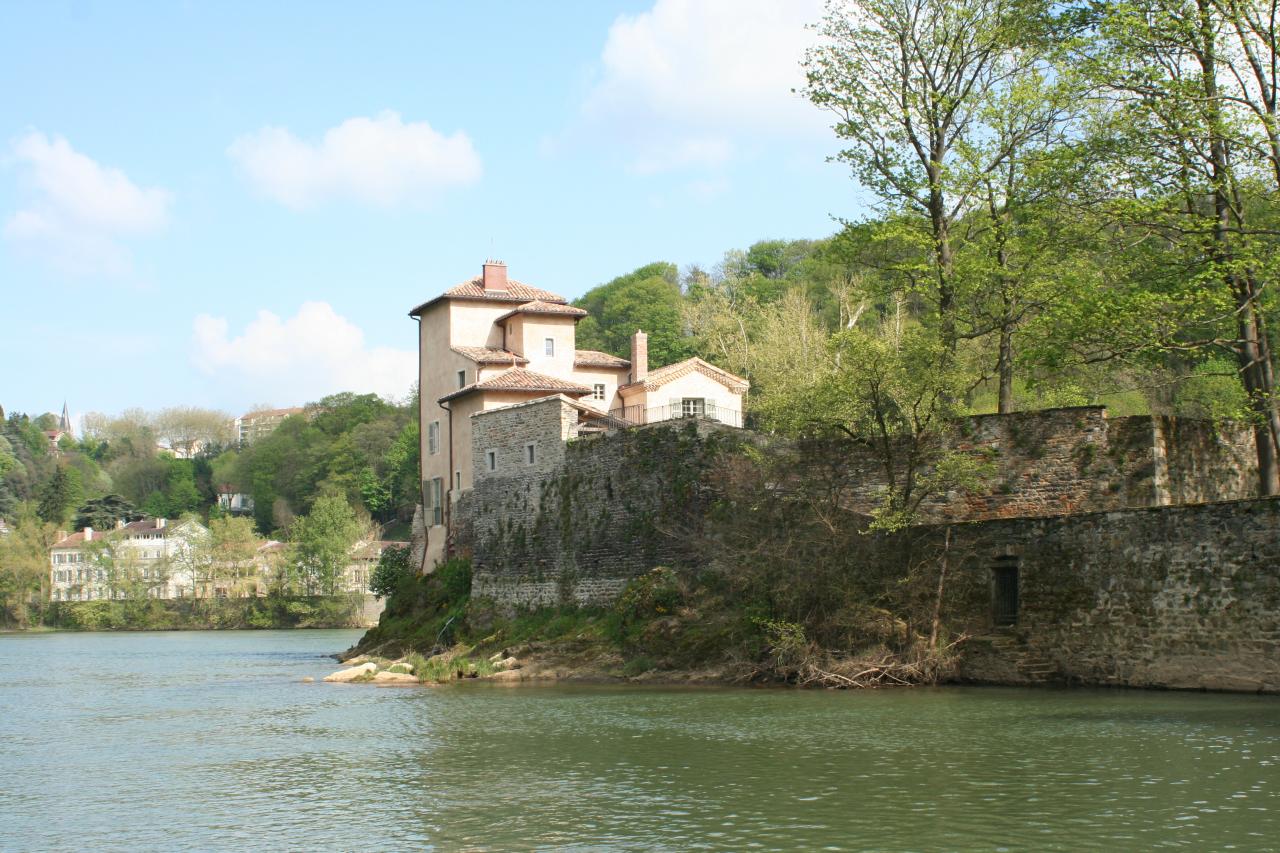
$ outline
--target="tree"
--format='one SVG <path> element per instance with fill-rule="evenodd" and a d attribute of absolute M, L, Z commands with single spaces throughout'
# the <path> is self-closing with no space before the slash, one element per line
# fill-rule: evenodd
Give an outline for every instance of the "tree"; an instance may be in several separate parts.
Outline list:
<path fill-rule="evenodd" d="M 682 300 L 677 269 L 673 264 L 660 262 L 644 266 L 590 290 L 573 304 L 590 312 L 578 324 L 577 339 L 579 348 L 600 350 L 629 359 L 631 337 L 639 329 L 648 334 L 648 349 L 651 366 L 660 366 L 687 358 L 691 353 L 691 343 L 685 335 L 682 320 Z"/>
<path fill-rule="evenodd" d="M 184 452 L 189 458 L 202 446 L 224 446 L 230 444 L 234 437 L 233 419 L 224 412 L 196 407 L 173 407 L 162 410 L 150 419 L 155 436 L 167 443 L 172 450 Z"/>
<path fill-rule="evenodd" d="M 56 525 L 45 522 L 29 502 L 19 506 L 10 534 L 0 537 L 0 599 L 11 621 L 23 628 L 32 618 L 27 606 L 32 598 L 41 603 L 48 601 L 50 576 L 49 553 L 56 540 Z"/>
<path fill-rule="evenodd" d="M 958 288 L 955 272 L 954 229 L 960 218 L 972 211 L 982 196 L 981 176 L 999 169 L 1013 153 L 1010 145 L 983 146 L 992 136 L 988 108 L 1003 89 L 1044 64 L 1029 35 L 1041 12 L 1037 4 L 995 0 L 858 0 L 832 5 L 818 29 L 827 42 L 806 52 L 807 84 L 803 93 L 816 105 L 836 115 L 836 135 L 850 143 L 837 157 L 851 166 L 857 179 L 879 197 L 888 210 L 907 210 L 926 219 L 932 257 L 933 295 L 945 350 L 954 352 L 957 340 L 956 315 Z M 960 158 L 980 153 L 979 162 L 963 164 Z M 1034 124 L 1017 132 L 1033 132 Z M 1018 134 L 1005 141 L 1020 142 Z"/>
<path fill-rule="evenodd" d="M 357 540 L 361 531 L 354 512 L 345 497 L 328 493 L 317 498 L 309 514 L 296 519 L 293 530 L 293 542 L 295 558 L 309 594 L 336 594 L 344 571 L 351 560 L 351 549 Z"/>
<path fill-rule="evenodd" d="M 73 524 L 75 529 L 79 530 L 90 527 L 96 530 L 109 530 L 115 528 L 118 521 L 135 521 L 142 516 L 134 506 L 118 494 L 109 494 L 102 497 L 88 500 L 77 509 Z"/>
<path fill-rule="evenodd" d="M 1085 64 L 1097 89 L 1109 99 L 1091 129 L 1107 180 L 1098 183 L 1104 212 L 1133 274 L 1107 295 L 1112 303 L 1100 317 L 1107 320 L 1090 333 L 1091 317 L 1072 328 L 1075 346 L 1092 359 L 1150 354 L 1183 354 L 1202 360 L 1228 353 L 1235 361 L 1255 435 L 1261 492 L 1280 494 L 1280 423 L 1266 305 L 1277 275 L 1275 212 L 1260 188 L 1259 176 L 1271 175 L 1271 193 L 1280 188 L 1274 117 L 1275 74 L 1265 6 L 1207 0 L 1141 0 L 1121 6 L 1102 6 L 1092 23 L 1098 34 Z"/>
<path fill-rule="evenodd" d="M 41 491 L 40 500 L 37 510 L 39 517 L 48 522 L 60 525 L 66 521 L 72 508 L 80 503 L 83 497 L 83 490 L 79 472 L 74 468 L 66 464 L 57 466 L 52 476 Z"/>
<path fill-rule="evenodd" d="M 410 560 L 411 551 L 409 547 L 393 547 L 384 548 L 369 584 L 370 591 L 377 597 L 386 597 L 397 591 L 402 583 L 413 575 L 413 567 Z"/>

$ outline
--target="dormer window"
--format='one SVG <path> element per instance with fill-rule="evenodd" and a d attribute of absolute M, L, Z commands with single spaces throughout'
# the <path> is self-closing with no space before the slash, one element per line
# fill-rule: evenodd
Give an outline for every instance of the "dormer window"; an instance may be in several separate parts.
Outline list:
<path fill-rule="evenodd" d="M 555 339 L 551 337 L 544 338 L 545 355 L 549 357 L 554 357 L 555 353 Z"/>

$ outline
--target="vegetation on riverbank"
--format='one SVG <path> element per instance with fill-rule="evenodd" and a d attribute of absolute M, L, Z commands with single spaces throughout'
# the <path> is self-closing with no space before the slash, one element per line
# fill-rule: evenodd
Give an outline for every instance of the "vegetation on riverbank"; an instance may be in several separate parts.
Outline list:
<path fill-rule="evenodd" d="M 657 568 L 631 582 L 611 607 L 556 606 L 523 611 L 500 608 L 488 599 L 470 596 L 470 562 L 455 558 L 425 577 L 407 573 L 400 577 L 380 621 L 344 656 L 346 660 L 401 658 L 412 663 L 420 681 L 432 682 L 502 672 L 493 659 L 517 658 L 521 679 L 553 678 L 591 680 L 630 679 L 679 682 L 792 684 L 799 686 L 867 687 L 894 684 L 929 683 L 946 678 L 953 669 L 955 644 L 932 645 L 886 611 L 873 608 L 846 607 L 842 641 L 832 638 L 830 624 L 795 622 L 771 616 L 773 609 L 744 589 L 731 586 L 714 572 L 693 573 Z"/>
<path fill-rule="evenodd" d="M 349 628 L 362 626 L 363 595 L 326 597 L 314 596 L 160 600 L 156 599 L 73 602 L 51 602 L 43 608 L 39 619 L 27 623 L 60 630 L 107 631 L 315 628 Z"/>

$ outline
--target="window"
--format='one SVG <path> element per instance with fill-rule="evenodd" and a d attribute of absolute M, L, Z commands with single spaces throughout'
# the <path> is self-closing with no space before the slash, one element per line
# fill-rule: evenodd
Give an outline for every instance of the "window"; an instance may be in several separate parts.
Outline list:
<path fill-rule="evenodd" d="M 466 384 L 466 373 L 465 369 L 457 371 L 458 388 L 463 388 Z"/>
<path fill-rule="evenodd" d="M 432 525 L 437 526 L 443 524 L 442 478 L 436 478 L 430 479 L 427 491 L 427 499 L 431 513 Z"/>
<path fill-rule="evenodd" d="M 536 446 L 533 442 L 525 445 L 525 458 L 526 464 L 531 465 L 535 463 L 536 459 Z"/>
<path fill-rule="evenodd" d="M 427 440 L 429 454 L 436 454 L 439 452 L 440 436 L 440 421 L 433 421 L 428 425 Z"/>
<path fill-rule="evenodd" d="M 700 417 L 704 416 L 706 407 L 704 398 L 684 398 L 681 402 L 680 413 L 681 417 Z"/>
<path fill-rule="evenodd" d="M 993 622 L 995 626 L 1012 626 L 1017 624 L 1020 606 L 1019 597 L 1019 573 L 1018 558 L 1014 556 L 1001 556 L 996 558 L 993 568 Z"/>
<path fill-rule="evenodd" d="M 455 491 L 461 491 L 461 474 L 460 470 L 455 472 Z"/>
<path fill-rule="evenodd" d="M 555 354 L 555 339 L 553 338 L 549 337 L 544 339 L 544 345 L 545 355 L 552 358 Z"/>
<path fill-rule="evenodd" d="M 488 450 L 486 453 L 486 462 L 487 470 L 491 472 L 496 470 L 496 450 Z"/>
<path fill-rule="evenodd" d="M 593 388 L 592 399 L 602 401 L 605 399 L 605 389 L 606 387 L 604 383 L 594 383 Z"/>

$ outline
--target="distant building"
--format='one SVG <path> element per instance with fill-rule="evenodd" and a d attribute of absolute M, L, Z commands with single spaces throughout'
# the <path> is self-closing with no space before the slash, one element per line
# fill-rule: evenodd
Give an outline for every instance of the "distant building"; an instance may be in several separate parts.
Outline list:
<path fill-rule="evenodd" d="M 737 427 L 742 425 L 743 399 L 749 383 L 696 357 L 649 371 L 647 337 L 642 330 L 633 335 L 629 359 L 576 347 L 576 324 L 588 314 L 557 294 L 509 279 L 505 263 L 484 262 L 481 274 L 414 308 L 409 315 L 419 321 L 421 468 L 427 566 L 444 558 L 451 505 L 473 487 L 473 451 L 484 455 L 479 461 L 494 465 L 494 448 L 472 448 L 472 419 L 478 413 L 558 394 L 574 399 L 583 414 L 616 429 L 679 418 L 704 418 Z M 535 464 L 536 442 L 524 446 L 525 464 Z"/>
<path fill-rule="evenodd" d="M 0 536 L 6 536 L 11 533 L 11 529 L 8 525 L 3 518 L 0 518 Z"/>
<path fill-rule="evenodd" d="M 219 508 L 232 515 L 243 515 L 253 513 L 255 505 L 252 495 L 239 491 L 239 487 L 231 484 L 217 485 L 217 496 Z"/>
<path fill-rule="evenodd" d="M 129 523 L 117 522 L 117 528 L 98 532 L 90 527 L 60 538 L 50 550 L 51 601 L 85 601 L 142 597 L 168 599 L 187 597 L 194 594 L 195 582 L 190 565 L 183 562 L 193 543 L 209 535 L 207 528 L 193 520 L 172 523 L 163 518 L 151 518 Z"/>
<path fill-rule="evenodd" d="M 246 446 L 274 431 L 284 419 L 292 415 L 302 414 L 305 410 L 300 407 L 262 410 L 248 413 L 236 419 L 234 426 L 240 447 Z"/>

